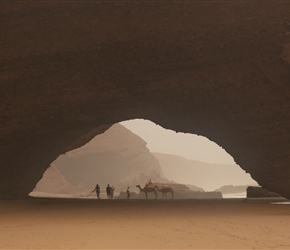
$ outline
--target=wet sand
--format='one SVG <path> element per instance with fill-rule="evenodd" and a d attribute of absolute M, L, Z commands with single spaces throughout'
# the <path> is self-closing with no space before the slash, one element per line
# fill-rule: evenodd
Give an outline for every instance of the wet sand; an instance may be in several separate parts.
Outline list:
<path fill-rule="evenodd" d="M 20 200 L 0 201 L 0 249 L 290 249 L 290 205 L 274 205 L 270 203 L 280 201 L 279 199 L 233 199 L 211 200 L 103 200 L 30 198 L 26 200 Z"/>

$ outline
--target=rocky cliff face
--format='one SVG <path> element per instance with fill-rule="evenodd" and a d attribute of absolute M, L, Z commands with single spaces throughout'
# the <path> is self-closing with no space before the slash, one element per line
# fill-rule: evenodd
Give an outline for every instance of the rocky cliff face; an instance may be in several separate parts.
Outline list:
<path fill-rule="evenodd" d="M 164 174 L 169 180 L 173 180 L 180 183 L 193 184 L 203 188 L 208 191 L 212 191 L 221 187 L 226 184 L 234 184 L 238 185 L 247 184 L 254 184 L 255 182 L 250 175 L 245 173 L 246 172 L 237 165 L 217 164 L 213 164 L 192 160 L 187 159 L 183 157 L 175 155 L 160 153 L 152 153 L 159 161 L 161 167 Z"/>
<path fill-rule="evenodd" d="M 120 191 L 121 188 L 126 190 L 127 185 L 145 184 L 149 178 L 157 179 L 162 175 L 162 171 L 158 161 L 149 151 L 146 146 L 146 142 L 142 139 L 121 125 L 116 124 L 102 134 L 97 136 L 84 146 L 60 156 L 57 160 L 53 162 L 53 166 L 60 170 L 65 179 L 73 186 L 80 185 L 92 190 L 95 186 L 97 182 L 104 191 L 108 183 L 116 187 L 116 191 Z"/>
<path fill-rule="evenodd" d="M 85 187 L 81 185 L 77 186 L 75 186 L 68 182 L 66 179 L 56 166 L 52 164 L 45 172 L 42 179 L 38 182 L 34 190 L 29 194 L 32 196 L 52 196 L 67 195 L 65 196 L 71 195 L 73 198 L 75 193 L 85 190 Z"/>
<path fill-rule="evenodd" d="M 290 154 L 290 122 L 289 109 L 290 105 L 289 22 L 290 2 L 256 1 L 158 1 L 96 2 L 56 1 L 0 2 L 0 29 L 1 35 L 0 70 L 0 154 L 0 199 L 24 197 L 31 192 L 47 168 L 59 155 L 84 144 L 117 122 L 135 118 L 149 119 L 165 128 L 205 136 L 222 147 L 234 157 L 235 161 L 263 187 L 290 198 Z"/>
<path fill-rule="evenodd" d="M 241 193 L 245 193 L 247 192 L 247 188 L 251 185 L 242 185 L 238 186 L 230 185 L 225 185 L 216 190 L 214 191 L 219 191 L 223 193 L 221 194 L 232 194 Z"/>

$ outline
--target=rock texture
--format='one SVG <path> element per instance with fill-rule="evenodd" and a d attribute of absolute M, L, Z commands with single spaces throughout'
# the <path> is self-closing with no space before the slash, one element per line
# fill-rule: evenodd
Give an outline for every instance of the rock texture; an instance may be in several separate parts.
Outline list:
<path fill-rule="evenodd" d="M 69 195 L 73 196 L 74 194 L 85 190 L 85 187 L 80 185 L 78 186 L 74 186 L 70 184 L 59 170 L 53 163 L 46 171 L 43 176 L 43 177 L 37 184 L 34 190 L 29 194 L 32 196 L 50 196 Z"/>
<path fill-rule="evenodd" d="M 49 1 L 13 2 L 5 1 L 0 3 L 0 25 L 1 39 L 0 62 L 0 116 L 0 199 L 24 197 L 31 192 L 49 164 L 60 155 L 83 144 L 115 123 L 132 118 L 146 118 L 169 129 L 203 135 L 221 146 L 234 157 L 235 161 L 263 187 L 290 198 L 290 156 L 289 152 L 290 146 L 290 69 L 288 45 L 290 41 L 289 31 L 289 2 L 259 1 L 219 1 L 113 1 L 103 2 Z"/>
<path fill-rule="evenodd" d="M 76 186 L 80 184 L 89 189 L 94 189 L 97 182 L 100 186 L 102 191 L 109 184 L 115 187 L 117 192 L 122 190 L 126 190 L 128 186 L 135 186 L 140 183 L 145 184 L 149 178 L 155 179 L 163 176 L 159 162 L 150 152 L 146 146 L 146 142 L 141 138 L 130 131 L 120 124 L 115 124 L 102 134 L 97 136 L 81 148 L 71 151 L 66 154 L 61 156 L 53 163 L 62 173 L 72 186 Z"/>

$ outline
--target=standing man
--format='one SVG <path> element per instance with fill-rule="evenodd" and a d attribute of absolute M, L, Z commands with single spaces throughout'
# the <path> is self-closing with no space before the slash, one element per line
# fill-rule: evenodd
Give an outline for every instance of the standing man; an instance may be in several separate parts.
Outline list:
<path fill-rule="evenodd" d="M 130 192 L 131 194 L 130 189 L 130 187 L 128 187 L 126 193 L 127 191 L 127 199 L 131 198 L 130 197 Z"/>
<path fill-rule="evenodd" d="M 111 186 L 110 188 L 109 183 L 106 188 L 106 191 L 108 199 L 112 198 L 111 197 Z"/>
<path fill-rule="evenodd" d="M 99 200 L 100 198 L 100 192 L 101 192 L 99 184 L 97 184 L 96 189 L 96 193 Z"/>
<path fill-rule="evenodd" d="M 111 190 L 111 198 L 114 199 L 114 191 L 115 189 L 112 185 Z"/>

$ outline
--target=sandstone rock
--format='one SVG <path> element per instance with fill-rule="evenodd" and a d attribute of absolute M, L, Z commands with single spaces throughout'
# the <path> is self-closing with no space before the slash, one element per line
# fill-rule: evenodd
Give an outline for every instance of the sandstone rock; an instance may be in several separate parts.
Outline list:
<path fill-rule="evenodd" d="M 286 44 L 283 46 L 282 56 L 283 60 L 289 64 L 290 66 L 290 43 Z"/>

